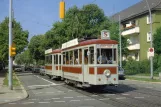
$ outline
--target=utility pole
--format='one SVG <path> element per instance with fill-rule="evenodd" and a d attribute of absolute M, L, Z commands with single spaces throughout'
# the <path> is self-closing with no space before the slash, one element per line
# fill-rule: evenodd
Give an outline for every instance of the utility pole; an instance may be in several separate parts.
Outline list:
<path fill-rule="evenodd" d="M 121 39 L 121 23 L 120 14 L 119 17 L 119 35 L 120 47 L 120 67 L 122 67 L 122 52 Z"/>
<path fill-rule="evenodd" d="M 10 50 L 12 46 L 12 0 L 9 0 L 9 68 L 8 66 L 9 73 L 8 78 L 9 82 L 8 80 L 9 89 L 12 90 L 13 89 L 12 82 L 12 69 L 13 63 L 13 59 L 11 55 L 11 51 Z"/>
<path fill-rule="evenodd" d="M 147 5 L 148 7 L 150 20 L 150 31 L 151 37 L 150 35 L 151 40 L 150 43 L 150 47 L 153 48 L 153 40 L 152 33 L 153 35 L 152 30 L 152 16 L 150 7 L 148 1 L 146 0 Z M 153 56 L 151 56 L 150 59 L 150 67 L 151 75 L 151 79 L 153 79 Z"/>

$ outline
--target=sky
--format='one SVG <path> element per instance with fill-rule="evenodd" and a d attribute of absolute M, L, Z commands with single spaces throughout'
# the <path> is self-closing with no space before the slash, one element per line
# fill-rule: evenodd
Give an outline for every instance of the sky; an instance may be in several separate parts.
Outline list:
<path fill-rule="evenodd" d="M 33 36 L 39 34 L 43 34 L 52 28 L 53 23 L 57 21 L 61 21 L 59 18 L 59 2 L 62 0 L 13 0 L 14 17 L 16 20 L 17 21 L 21 23 L 23 29 L 29 31 L 29 41 L 32 37 Z M 84 5 L 86 5 L 92 3 L 97 4 L 104 12 L 106 16 L 110 16 L 131 6 L 142 0 L 64 0 L 66 4 L 66 10 L 71 7 L 75 5 L 79 7 L 80 8 Z M 8 17 L 9 11 L 9 0 L 0 0 L 0 22 L 2 22 L 7 15 Z"/>

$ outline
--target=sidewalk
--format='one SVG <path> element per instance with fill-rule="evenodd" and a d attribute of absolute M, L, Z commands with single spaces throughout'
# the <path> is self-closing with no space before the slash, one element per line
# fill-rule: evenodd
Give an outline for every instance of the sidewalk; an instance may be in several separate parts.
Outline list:
<path fill-rule="evenodd" d="M 133 75 L 128 75 L 128 77 L 132 77 L 141 78 L 150 78 L 150 76 L 145 76 Z M 154 76 L 153 78 L 155 79 L 159 79 L 159 77 Z"/>
<path fill-rule="evenodd" d="M 17 101 L 23 99 L 27 97 L 28 95 L 26 91 L 22 85 L 15 87 L 13 87 L 13 90 L 9 90 L 9 88 L 8 87 L 3 85 L 3 81 L 5 77 L 5 74 L 3 74 L 4 72 L 0 74 L 0 104 L 11 102 Z"/>

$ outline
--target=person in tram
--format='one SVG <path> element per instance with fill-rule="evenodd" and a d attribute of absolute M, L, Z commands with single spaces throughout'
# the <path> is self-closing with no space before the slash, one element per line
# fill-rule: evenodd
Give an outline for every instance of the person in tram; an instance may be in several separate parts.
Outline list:
<path fill-rule="evenodd" d="M 97 60 L 99 64 L 107 64 L 108 60 L 106 54 L 105 56 L 105 52 L 102 52 L 102 55 L 99 56 Z"/>

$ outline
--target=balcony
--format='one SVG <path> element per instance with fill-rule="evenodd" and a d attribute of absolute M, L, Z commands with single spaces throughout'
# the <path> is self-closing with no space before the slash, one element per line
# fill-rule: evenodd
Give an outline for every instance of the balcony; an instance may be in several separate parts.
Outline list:
<path fill-rule="evenodd" d="M 133 45 L 129 45 L 127 48 L 130 50 L 140 50 L 140 44 L 131 44 Z"/>
<path fill-rule="evenodd" d="M 124 36 L 134 34 L 140 33 L 140 28 L 135 26 L 135 27 L 124 28 L 127 29 L 123 31 L 122 34 Z"/>

